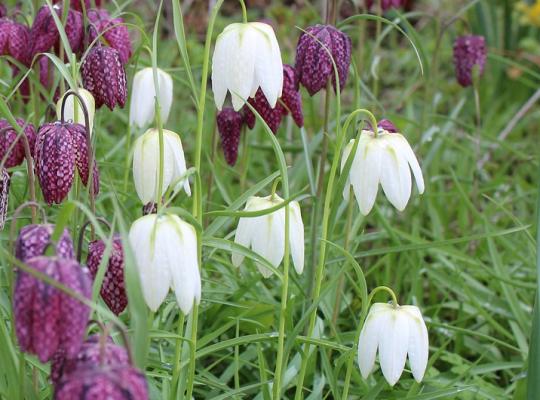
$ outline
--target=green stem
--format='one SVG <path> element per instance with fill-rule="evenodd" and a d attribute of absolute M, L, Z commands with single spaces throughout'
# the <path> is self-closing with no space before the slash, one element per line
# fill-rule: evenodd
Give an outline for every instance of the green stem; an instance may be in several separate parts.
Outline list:
<path fill-rule="evenodd" d="M 175 355 L 173 367 L 173 374 L 172 381 L 171 394 L 170 399 L 175 400 L 177 397 L 177 393 L 178 385 L 180 370 L 181 352 L 182 348 L 181 338 L 180 337 L 176 339 Z M 179 318 L 177 328 L 177 332 L 178 336 L 181 336 L 185 320 L 185 316 L 180 310 L 179 314 Z"/>
<path fill-rule="evenodd" d="M 242 12 L 242 17 L 243 23 L 247 23 L 247 13 L 246 6 L 244 0 L 239 0 L 240 4 L 241 4 Z"/>
<path fill-rule="evenodd" d="M 372 126 L 377 127 L 377 122 L 372 113 L 364 109 L 358 109 L 349 115 L 344 124 L 341 130 L 338 122 L 336 125 L 337 135 L 337 140 L 326 192 L 325 196 L 323 216 L 322 231 L 320 243 L 319 260 L 317 267 L 314 291 L 312 297 L 313 301 L 318 301 L 320 294 L 324 275 L 329 229 L 329 219 L 331 212 L 331 204 L 334 193 L 334 184 L 339 164 L 346 133 L 351 123 L 356 116 L 361 113 L 366 114 L 371 120 Z M 303 352 L 302 361 L 296 388 L 295 400 L 300 400 L 302 397 L 303 387 L 309 356 L 311 343 L 307 343 Z M 312 338 L 317 317 L 317 307 L 313 307 L 309 321 L 307 337 Z"/>

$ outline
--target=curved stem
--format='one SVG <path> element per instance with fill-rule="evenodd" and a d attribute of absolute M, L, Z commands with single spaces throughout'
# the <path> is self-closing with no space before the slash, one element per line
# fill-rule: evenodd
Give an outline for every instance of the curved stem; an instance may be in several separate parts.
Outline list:
<path fill-rule="evenodd" d="M 382 291 L 386 291 L 391 296 L 394 307 L 398 307 L 399 305 L 397 299 L 397 297 L 392 289 L 386 286 L 378 286 L 370 292 L 368 299 L 368 307 L 371 302 L 373 298 L 378 292 Z"/>
<path fill-rule="evenodd" d="M 281 177 L 277 177 L 274 181 L 272 186 L 271 193 L 271 198 L 273 199 L 275 195 L 277 188 L 277 187 L 282 180 L 282 178 Z"/>
<path fill-rule="evenodd" d="M 242 12 L 242 17 L 243 23 L 247 23 L 247 13 L 246 6 L 244 0 L 239 0 L 240 4 L 241 4 Z"/>
<path fill-rule="evenodd" d="M 87 144 L 87 151 L 89 159 L 88 161 L 89 165 L 88 179 L 87 183 L 89 190 L 90 207 L 93 214 L 95 214 L 95 204 L 94 175 L 94 166 L 95 160 L 90 133 L 90 119 L 88 110 L 84 100 L 77 92 L 70 90 L 64 94 L 61 106 L 61 123 L 65 124 L 65 110 L 66 102 L 70 95 L 77 98 L 83 111 L 85 123 L 85 129 Z M 77 108 L 75 102 L 74 103 L 74 108 Z"/>
<path fill-rule="evenodd" d="M 85 229 L 93 222 L 90 220 L 86 220 L 82 225 L 79 231 L 78 241 L 77 246 L 77 260 L 80 264 L 81 261 L 82 253 L 82 244 L 84 237 L 84 233 Z M 111 227 L 111 226 L 109 222 L 103 218 L 101 217 L 97 217 L 96 220 L 102 223 L 107 226 L 110 231 Z"/>

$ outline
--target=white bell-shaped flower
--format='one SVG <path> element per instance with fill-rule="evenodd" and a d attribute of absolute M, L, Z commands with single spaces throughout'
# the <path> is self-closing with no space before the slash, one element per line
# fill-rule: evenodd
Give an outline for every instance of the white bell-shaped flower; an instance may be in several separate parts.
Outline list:
<path fill-rule="evenodd" d="M 242 217 L 239 221 L 235 236 L 235 242 L 245 247 L 251 248 L 254 252 L 267 259 L 271 264 L 277 268 L 283 259 L 285 248 L 285 206 L 271 213 L 255 217 Z M 292 200 L 289 204 L 289 239 L 291 255 L 295 269 L 298 273 L 302 273 L 304 265 L 304 227 L 298 202 Z M 265 197 L 252 196 L 247 200 L 245 211 L 261 211 L 283 203 L 283 199 L 275 194 Z M 237 267 L 242 263 L 244 256 L 233 251 L 232 258 L 233 265 Z M 272 275 L 272 271 L 260 263 L 256 263 L 260 272 L 266 278 Z"/>
<path fill-rule="evenodd" d="M 64 112 L 64 120 L 85 125 L 85 119 L 83 109 L 78 98 L 76 96 L 70 95 L 66 100 Z M 90 134 L 92 134 L 93 128 L 93 123 L 95 112 L 95 102 L 94 98 L 90 92 L 83 88 L 78 88 L 77 92 L 83 100 L 89 115 L 89 128 Z M 56 105 L 57 120 L 61 120 L 61 107 L 65 95 L 59 99 Z M 75 110 L 75 104 L 77 104 L 77 108 Z"/>
<path fill-rule="evenodd" d="M 283 82 L 283 66 L 279 46 L 273 28 L 268 24 L 257 22 L 250 23 L 234 23 L 227 26 L 217 38 L 212 61 L 212 87 L 216 107 L 221 111 L 227 92 L 231 92 L 233 106 L 236 112 L 242 107 L 249 97 L 253 97 L 260 87 L 268 102 L 273 109 L 276 105 L 277 99 L 281 97 Z"/>
<path fill-rule="evenodd" d="M 423 378 L 427 366 L 429 349 L 428 332 L 420 310 L 415 306 L 404 306 L 382 303 L 375 303 L 371 307 L 359 337 L 358 350 L 358 363 L 362 375 L 365 379 L 373 371 L 377 350 L 379 351 L 379 361 L 382 372 L 388 383 L 393 386 L 399 379 L 405 366 L 406 359 L 408 354 L 410 368 L 416 381 L 420 382 Z"/>
<path fill-rule="evenodd" d="M 189 183 L 187 178 L 180 180 L 186 173 L 186 164 L 182 144 L 179 135 L 171 131 L 163 130 L 164 153 L 163 166 L 163 184 L 161 193 L 157 193 L 158 189 L 159 169 L 159 131 L 156 129 L 150 129 L 137 139 L 134 146 L 133 165 L 133 173 L 136 191 L 141 201 L 145 204 L 159 201 L 170 185 L 183 184 L 184 189 L 187 194 L 191 195 Z"/>
<path fill-rule="evenodd" d="M 163 302 L 170 288 L 174 290 L 178 305 L 184 314 L 188 314 L 191 310 L 194 303 L 199 304 L 201 297 L 201 282 L 197 254 L 197 235 L 193 226 L 185 222 L 176 215 L 167 214 L 163 215 L 150 214 L 137 219 L 133 224 L 129 233 L 130 246 L 133 251 L 145 301 L 150 309 L 155 312 Z"/>
<path fill-rule="evenodd" d="M 421 169 L 414 153 L 404 136 L 397 132 L 394 126 L 388 120 L 384 120 L 379 123 L 377 135 L 371 130 L 362 130 L 357 148 L 343 193 L 345 200 L 349 201 L 349 192 L 351 184 L 362 215 L 367 215 L 373 207 L 380 183 L 387 198 L 400 212 L 404 210 L 410 198 L 412 188 L 411 169 L 414 176 L 418 190 L 421 195 L 424 191 L 424 181 Z M 341 164 L 342 171 L 354 144 L 354 139 L 344 148 Z"/>
<path fill-rule="evenodd" d="M 170 75 L 161 69 L 157 68 L 156 72 L 159 91 L 156 96 L 156 89 L 154 83 L 154 79 L 153 68 L 149 67 L 137 72 L 134 77 L 130 107 L 130 125 L 142 128 L 153 123 L 155 116 L 155 99 L 157 96 L 160 107 L 160 116 L 163 123 L 167 121 L 171 108 L 173 97 L 173 81 Z"/>

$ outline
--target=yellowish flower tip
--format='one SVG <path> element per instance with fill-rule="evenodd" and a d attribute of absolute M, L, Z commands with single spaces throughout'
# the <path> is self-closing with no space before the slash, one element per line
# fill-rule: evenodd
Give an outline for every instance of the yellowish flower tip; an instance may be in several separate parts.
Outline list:
<path fill-rule="evenodd" d="M 537 0 L 533 5 L 529 5 L 522 1 L 516 5 L 516 9 L 522 14 L 520 20 L 522 24 L 530 24 L 540 26 L 540 0 Z"/>

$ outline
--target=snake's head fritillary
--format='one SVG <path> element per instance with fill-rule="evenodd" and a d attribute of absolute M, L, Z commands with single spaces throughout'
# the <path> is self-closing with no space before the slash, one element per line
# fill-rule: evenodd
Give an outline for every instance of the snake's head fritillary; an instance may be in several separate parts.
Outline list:
<path fill-rule="evenodd" d="M 55 227 L 51 224 L 33 224 L 23 227 L 21 230 L 15 244 L 15 255 L 18 260 L 25 262 L 31 258 L 44 255 L 48 245 L 51 245 L 51 237 Z M 69 233 L 66 228 L 55 246 L 57 256 L 61 258 L 70 259 L 74 259 L 74 246 Z"/>
<path fill-rule="evenodd" d="M 232 108 L 227 107 L 218 113 L 216 118 L 218 131 L 221 139 L 221 144 L 226 161 L 231 166 L 235 164 L 238 156 L 238 150 L 241 131 L 244 120 L 243 115 Z"/>
<path fill-rule="evenodd" d="M 89 35 L 89 40 L 93 41 L 100 35 L 101 39 L 109 46 L 117 50 L 119 53 L 121 61 L 125 66 L 132 54 L 132 47 L 129 32 L 122 18 L 111 18 L 106 9 L 93 9 L 88 11 L 88 17 L 90 24 L 88 29 Z"/>

